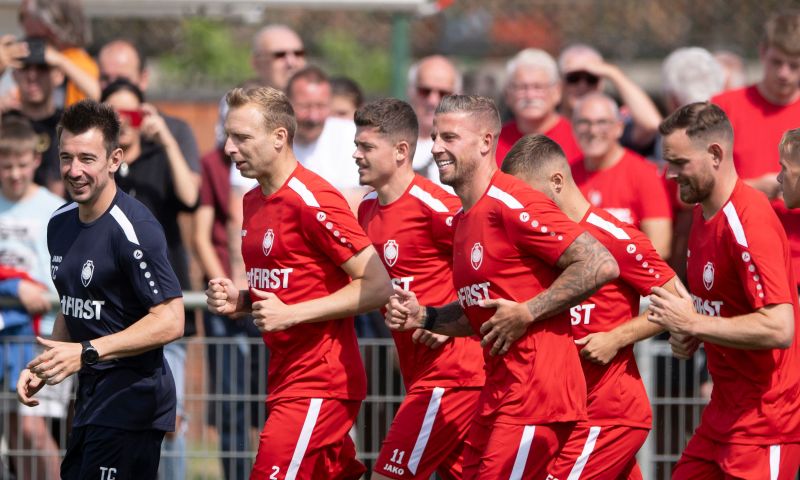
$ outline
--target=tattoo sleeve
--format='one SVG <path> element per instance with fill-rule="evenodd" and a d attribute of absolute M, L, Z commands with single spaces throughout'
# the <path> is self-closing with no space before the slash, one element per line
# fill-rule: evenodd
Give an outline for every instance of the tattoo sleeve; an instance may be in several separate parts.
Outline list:
<path fill-rule="evenodd" d="M 590 296 L 606 283 L 618 277 L 619 269 L 617 262 L 604 246 L 588 233 L 584 232 L 574 240 L 572 244 L 564 251 L 558 261 L 557 266 L 564 270 L 546 290 L 527 302 L 528 307 L 535 321 L 545 319 L 581 302 Z"/>
<path fill-rule="evenodd" d="M 475 334 L 470 325 L 462 309 L 457 301 L 440 307 L 436 307 L 438 314 L 436 321 L 431 330 L 435 333 L 456 337 L 471 336 Z"/>

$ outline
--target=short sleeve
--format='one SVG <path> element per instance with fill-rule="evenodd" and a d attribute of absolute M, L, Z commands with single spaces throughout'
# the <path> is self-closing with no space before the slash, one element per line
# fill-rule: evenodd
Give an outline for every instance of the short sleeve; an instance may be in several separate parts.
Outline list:
<path fill-rule="evenodd" d="M 301 212 L 304 233 L 312 245 L 329 257 L 337 265 L 343 264 L 354 255 L 371 244 L 371 243 L 356 219 L 347 203 L 341 195 L 327 191 L 314 192 L 320 207 L 306 206 Z"/>
<path fill-rule="evenodd" d="M 554 266 L 563 253 L 582 232 L 586 231 L 566 216 L 552 201 L 538 192 L 532 191 L 523 198 L 518 198 L 519 208 L 502 207 L 502 219 L 508 236 L 511 241 L 520 251 L 537 257 L 546 263 Z"/>
<path fill-rule="evenodd" d="M 457 197 L 447 195 L 440 199 L 446 206 L 448 211 L 444 212 L 434 211 L 431 212 L 431 229 L 432 237 L 438 246 L 442 251 L 452 253 L 454 229 L 454 217 L 457 211 L 461 208 L 461 204 Z"/>
<path fill-rule="evenodd" d="M 781 241 L 781 236 L 776 229 L 782 228 L 777 221 L 763 221 L 758 224 L 746 217 L 739 220 L 732 203 L 728 203 L 724 208 L 728 221 L 729 235 L 726 235 L 727 246 L 738 278 L 749 303 L 754 310 L 769 305 L 774 305 L 792 302 L 790 279 L 788 272 L 788 261 L 785 256 L 788 249 L 786 243 Z"/>
<path fill-rule="evenodd" d="M 659 255 L 649 240 L 643 233 L 626 228 L 625 232 L 630 234 L 630 240 L 620 240 L 614 254 L 620 268 L 620 278 L 637 291 L 641 296 L 647 296 L 651 294 L 651 287 L 661 286 L 677 275 Z"/>
<path fill-rule="evenodd" d="M 177 277 L 171 266 L 167 254 L 167 247 L 163 229 L 155 220 L 146 219 L 138 221 L 133 224 L 132 233 L 122 236 L 118 243 L 118 259 L 121 268 L 129 280 L 136 296 L 147 309 L 171 298 L 181 297 L 182 293 Z"/>

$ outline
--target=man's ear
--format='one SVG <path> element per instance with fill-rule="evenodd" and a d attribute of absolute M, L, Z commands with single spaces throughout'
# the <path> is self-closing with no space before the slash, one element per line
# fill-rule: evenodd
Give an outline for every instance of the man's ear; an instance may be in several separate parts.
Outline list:
<path fill-rule="evenodd" d="M 554 172 L 550 178 L 550 186 L 552 190 L 556 193 L 560 193 L 563 189 L 565 184 L 563 174 L 560 172 Z"/>
<path fill-rule="evenodd" d="M 408 142 L 403 140 L 395 144 L 396 157 L 396 161 L 398 164 L 405 160 L 411 163 L 412 159 L 410 157 L 410 146 Z"/>
<path fill-rule="evenodd" d="M 486 131 L 481 138 L 480 151 L 481 155 L 486 155 L 490 153 L 494 145 L 496 137 L 492 132 Z"/>
<path fill-rule="evenodd" d="M 707 149 L 708 153 L 712 156 L 713 165 L 716 169 L 720 164 L 724 157 L 724 147 L 719 143 L 714 142 L 708 145 Z"/>
<path fill-rule="evenodd" d="M 124 151 L 118 147 L 112 151 L 108 158 L 109 164 L 109 172 L 113 174 L 118 170 L 122 163 L 124 156 Z"/>
<path fill-rule="evenodd" d="M 277 127 L 272 131 L 273 139 L 273 145 L 276 150 L 280 150 L 284 148 L 287 144 L 289 138 L 287 129 L 284 127 Z"/>

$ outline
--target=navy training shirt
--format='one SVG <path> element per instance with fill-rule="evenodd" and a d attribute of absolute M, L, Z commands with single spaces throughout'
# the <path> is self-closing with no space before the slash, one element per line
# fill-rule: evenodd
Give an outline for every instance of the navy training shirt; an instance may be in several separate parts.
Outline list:
<path fill-rule="evenodd" d="M 48 225 L 48 246 L 51 258 L 51 274 L 61 302 L 61 310 L 72 341 L 81 342 L 122 331 L 146 315 L 151 307 L 182 295 L 178 280 L 169 263 L 163 230 L 146 206 L 118 189 L 110 208 L 91 224 L 79 221 L 77 203 L 72 203 L 54 212 Z M 174 380 L 164 358 L 163 349 L 159 347 L 135 356 L 98 363 L 92 367 L 83 366 L 78 374 L 79 385 L 73 426 L 98 425 L 132 430 L 151 429 L 174 431 L 176 400 Z"/>

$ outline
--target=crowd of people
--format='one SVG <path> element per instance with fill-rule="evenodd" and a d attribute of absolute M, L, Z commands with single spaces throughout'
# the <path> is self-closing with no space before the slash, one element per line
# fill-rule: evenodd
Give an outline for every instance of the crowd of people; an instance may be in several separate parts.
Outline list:
<path fill-rule="evenodd" d="M 0 294 L 17 298 L 22 307 L 2 307 L 2 383 L 21 400 L 1 404 L 8 414 L 3 433 L 11 449 L 44 452 L 18 458 L 7 468 L 19 478 L 185 478 L 186 344 L 173 340 L 196 333 L 194 311 L 184 309 L 180 292 L 193 289 L 189 266 L 195 262 L 204 277 L 208 306 L 201 319 L 207 337 L 264 339 L 265 348 L 210 342 L 205 353 L 215 394 L 266 393 L 266 422 L 248 426 L 245 402 L 220 402 L 216 419 L 225 478 L 359 478 L 366 473 L 350 434 L 368 388 L 357 337 L 392 332 L 406 393 L 373 467 L 373 479 L 446 478 L 643 478 L 635 458 L 653 425 L 651 407 L 632 353 L 635 342 L 666 334 L 677 358 L 691 358 L 702 343 L 708 362 L 710 402 L 673 472 L 673 478 L 793 478 L 800 466 L 800 394 L 797 280 L 800 274 L 800 182 L 800 11 L 784 11 L 769 17 L 760 46 L 761 78 L 748 87 L 730 53 L 689 46 L 672 52 L 662 63 L 664 115 L 643 89 L 590 45 L 572 44 L 555 58 L 543 50 L 527 48 L 507 60 L 501 102 L 466 91 L 457 63 L 441 54 L 423 57 L 409 68 L 407 100 L 384 98 L 366 102 L 357 83 L 309 63 L 302 37 L 286 25 L 266 25 L 254 35 L 251 59 L 255 76 L 220 99 L 215 148 L 201 155 L 188 122 L 165 114 L 147 101 L 150 71 L 137 45 L 121 37 L 102 46 L 95 60 L 86 54 L 85 22 L 75 1 L 23 1 L 19 9 L 26 38 L 0 37 L 0 68 L 16 85 L 0 102 Z M 71 410 L 69 440 L 62 446 L 46 419 L 66 419 Z M 250 426 L 261 429 L 255 460 L 235 455 L 251 449 Z M 54 315 L 47 298 L 57 292 L 62 308 Z M 10 340 L 37 335 L 37 343 Z"/>

